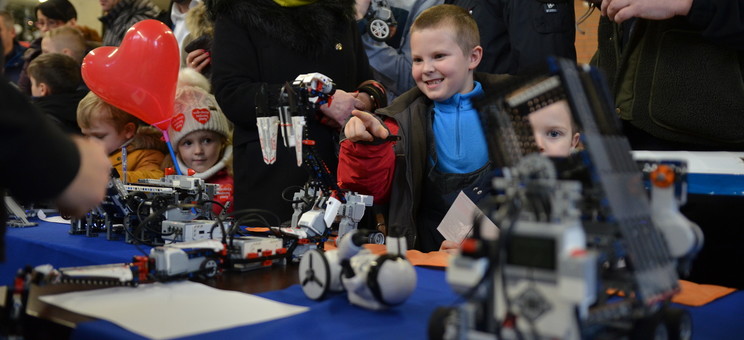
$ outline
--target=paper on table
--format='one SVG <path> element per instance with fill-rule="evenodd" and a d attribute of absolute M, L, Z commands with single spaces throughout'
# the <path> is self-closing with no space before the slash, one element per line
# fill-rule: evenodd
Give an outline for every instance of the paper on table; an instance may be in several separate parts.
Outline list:
<path fill-rule="evenodd" d="M 45 214 L 43 210 L 39 210 L 37 214 L 37 217 L 46 222 L 55 223 L 65 224 L 69 224 L 71 221 L 60 216 L 55 216 L 49 217 Z"/>
<path fill-rule="evenodd" d="M 461 191 L 437 228 L 447 241 L 448 240 L 460 243 L 472 233 L 474 217 L 484 216 L 483 212 L 479 209 L 476 205 L 465 193 Z M 481 218 L 481 229 L 482 237 L 489 239 L 496 239 L 498 236 L 499 228 L 488 218 Z"/>
<path fill-rule="evenodd" d="M 215 289 L 202 284 L 189 281 L 177 281 L 179 282 L 144 284 L 137 287 L 119 287 L 88 291 L 41 296 L 42 301 L 71 311 L 76 313 L 107 320 L 133 332 L 149 338 L 161 339 L 187 336 L 273 320 L 305 312 L 309 308 L 281 303 L 245 293 Z"/>

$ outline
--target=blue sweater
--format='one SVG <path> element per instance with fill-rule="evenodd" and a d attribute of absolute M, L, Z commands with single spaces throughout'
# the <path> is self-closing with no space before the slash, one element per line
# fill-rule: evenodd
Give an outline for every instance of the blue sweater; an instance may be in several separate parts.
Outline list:
<path fill-rule="evenodd" d="M 486 140 L 479 116 L 472 103 L 473 98 L 483 95 L 483 90 L 480 82 L 475 82 L 473 91 L 466 94 L 456 94 L 447 100 L 434 103 L 434 117 L 432 126 L 436 148 L 438 162 L 437 169 L 444 173 L 458 173 L 462 174 L 476 171 L 485 165 L 489 159 Z"/>

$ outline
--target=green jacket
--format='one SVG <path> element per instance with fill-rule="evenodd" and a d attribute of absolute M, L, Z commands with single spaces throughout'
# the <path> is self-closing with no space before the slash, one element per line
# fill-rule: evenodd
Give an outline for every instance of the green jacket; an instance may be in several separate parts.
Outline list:
<path fill-rule="evenodd" d="M 682 143 L 691 143 L 730 148 L 744 147 L 744 51 L 712 42 L 704 37 L 710 30 L 693 23 L 690 18 L 680 17 L 659 21 L 637 19 L 634 30 L 622 50 L 620 44 L 621 31 L 618 25 L 602 16 L 598 29 L 599 49 L 591 62 L 605 72 L 616 103 L 616 111 L 622 119 L 660 139 Z"/>

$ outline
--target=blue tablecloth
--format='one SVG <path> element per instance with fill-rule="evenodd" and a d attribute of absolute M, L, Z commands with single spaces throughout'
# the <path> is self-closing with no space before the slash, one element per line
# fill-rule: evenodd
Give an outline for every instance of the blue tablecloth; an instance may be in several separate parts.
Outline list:
<path fill-rule="evenodd" d="M 266 293 L 258 295 L 277 301 L 310 307 L 310 311 L 287 318 L 264 323 L 182 338 L 187 339 L 307 339 L 311 338 L 330 339 L 402 339 L 408 340 L 427 339 L 428 319 L 437 306 L 454 306 L 459 300 L 446 283 L 443 270 L 423 268 L 416 268 L 418 279 L 416 290 L 406 303 L 390 310 L 382 311 L 371 311 L 350 305 L 345 295 L 336 295 L 323 301 L 313 301 L 305 297 L 298 284 L 283 290 Z M 693 323 L 693 339 L 728 339 L 739 338 L 744 332 L 744 292 L 737 291 L 732 294 L 701 307 L 689 307 L 676 305 L 691 312 Z M 72 338 L 77 340 L 98 339 L 145 339 L 106 321 L 93 321 L 79 324 L 73 333 Z M 194 311 L 202 313 L 209 313 L 209 311 Z"/>
<path fill-rule="evenodd" d="M 52 264 L 55 268 L 66 267 L 131 262 L 134 255 L 149 255 L 150 247 L 129 245 L 122 240 L 107 241 L 104 232 L 97 237 L 87 237 L 83 235 L 69 235 L 70 224 L 49 223 L 32 218 L 33 222 L 39 222 L 39 226 L 22 228 L 8 228 L 5 236 L 6 250 L 6 263 L 0 263 L 0 285 L 11 285 L 17 270 L 27 265 L 33 266 L 45 264 Z"/>
<path fill-rule="evenodd" d="M 406 303 L 393 309 L 385 311 L 370 311 L 351 305 L 344 294 L 336 295 L 322 301 L 314 301 L 305 297 L 298 285 L 281 290 L 258 295 L 281 302 L 311 307 L 311 311 L 287 318 L 250 326 L 241 327 L 189 337 L 184 339 L 304 339 L 318 337 L 328 339 L 403 339 L 410 340 L 427 338 L 428 319 L 436 307 L 456 305 L 460 301 L 446 283 L 443 269 L 416 268 L 418 277 L 416 290 Z M 9 229 L 6 236 L 7 252 L 7 262 L 0 266 L 0 280 L 5 284 L 10 284 L 17 269 L 25 265 L 51 264 L 56 267 L 74 266 L 128 262 L 135 256 L 143 253 L 134 246 L 120 241 L 107 241 L 104 235 L 94 238 L 68 234 L 69 226 L 41 222 L 38 227 L 19 229 Z M 744 291 L 736 292 L 702 307 L 684 307 L 693 314 L 693 339 L 724 339 L 740 337 L 744 332 Z M 93 321 L 79 324 L 72 334 L 73 339 L 140 339 L 142 338 L 107 321 Z M 210 313 L 203 309 L 194 313 Z M 142 251 L 149 252 L 149 248 L 143 246 Z"/>
<path fill-rule="evenodd" d="M 427 338 L 428 319 L 436 307 L 458 302 L 458 297 L 450 290 L 444 279 L 444 270 L 438 269 L 416 268 L 417 276 L 417 287 L 412 296 L 403 304 L 392 309 L 383 311 L 372 311 L 351 305 L 344 294 L 335 295 L 323 301 L 309 300 L 303 293 L 298 284 L 282 290 L 257 295 L 274 300 L 291 304 L 310 307 L 310 311 L 290 317 L 269 322 L 187 337 L 181 339 L 306 339 L 314 338 L 325 339 L 405 339 L 410 340 Z M 80 323 L 72 334 L 72 339 L 145 339 L 104 320 Z M 209 314 L 207 310 L 194 312 Z"/>

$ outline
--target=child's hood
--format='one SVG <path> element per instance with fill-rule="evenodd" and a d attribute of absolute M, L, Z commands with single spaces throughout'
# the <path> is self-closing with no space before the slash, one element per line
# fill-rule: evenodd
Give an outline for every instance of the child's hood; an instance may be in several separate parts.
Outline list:
<path fill-rule="evenodd" d="M 163 138 L 162 132 L 153 126 L 140 126 L 137 131 L 128 149 L 131 151 L 143 149 L 154 149 L 167 154 L 168 150 Z"/>

